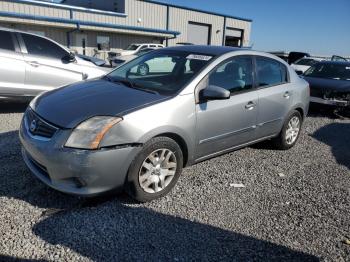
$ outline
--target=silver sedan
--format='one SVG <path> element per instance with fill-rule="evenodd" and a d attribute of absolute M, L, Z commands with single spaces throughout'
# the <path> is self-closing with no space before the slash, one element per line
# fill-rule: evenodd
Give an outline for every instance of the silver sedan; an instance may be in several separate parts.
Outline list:
<path fill-rule="evenodd" d="M 194 46 L 183 46 L 162 49 L 145 54 L 121 66 L 109 74 L 99 79 L 89 80 L 44 93 L 32 101 L 24 116 L 20 130 L 20 137 L 23 147 L 23 159 L 34 175 L 46 184 L 59 191 L 82 196 L 91 196 L 111 191 L 125 189 L 131 196 L 140 201 L 149 201 L 165 195 L 174 187 L 184 167 L 268 139 L 279 149 L 288 149 L 294 146 L 298 139 L 303 121 L 308 111 L 309 99 L 309 86 L 282 60 L 272 55 L 254 51 L 224 47 Z M 149 69 L 146 74 L 141 70 L 146 63 Z"/>

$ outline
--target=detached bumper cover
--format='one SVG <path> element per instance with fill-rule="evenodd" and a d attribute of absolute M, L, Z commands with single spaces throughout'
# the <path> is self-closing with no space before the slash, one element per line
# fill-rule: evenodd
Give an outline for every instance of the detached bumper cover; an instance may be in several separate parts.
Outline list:
<path fill-rule="evenodd" d="M 350 106 L 350 101 L 343 100 L 337 99 L 328 99 L 317 97 L 312 97 L 311 95 L 310 100 L 310 102 L 315 103 L 323 104 L 327 105 L 340 106 L 347 107 L 345 106 Z"/>
<path fill-rule="evenodd" d="M 140 147 L 118 147 L 110 149 L 93 150 L 95 151 L 73 149 L 62 147 L 70 134 L 70 130 L 60 130 L 49 140 L 42 140 L 37 137 L 33 137 L 28 130 L 26 121 L 22 121 L 19 134 L 22 145 L 22 153 L 24 161 L 32 173 L 43 182 L 49 186 L 61 192 L 82 196 L 92 196 L 104 193 L 113 190 L 117 190 L 123 187 L 129 166 L 136 155 L 139 151 Z"/>

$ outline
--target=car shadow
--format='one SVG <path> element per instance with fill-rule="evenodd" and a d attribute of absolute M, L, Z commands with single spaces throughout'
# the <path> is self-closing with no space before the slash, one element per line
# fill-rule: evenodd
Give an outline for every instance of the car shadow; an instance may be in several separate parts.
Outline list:
<path fill-rule="evenodd" d="M 234 260 L 299 261 L 318 261 L 317 257 L 294 250 L 287 247 L 212 226 L 169 215 L 159 213 L 137 204 L 125 195 L 111 196 L 89 199 L 82 199 L 57 192 L 44 185 L 31 175 L 22 160 L 20 152 L 20 144 L 17 131 L 0 133 L 0 171 L 1 175 L 0 186 L 0 197 L 13 198 L 20 200 L 43 209 L 42 215 L 39 221 L 32 226 L 33 233 L 48 243 L 54 245 L 59 244 L 95 261 L 138 260 Z M 16 261 L 16 258 L 3 256 L 0 259 Z"/>
<path fill-rule="evenodd" d="M 6 101 L 0 100 L 0 114 L 17 113 L 23 113 L 26 109 L 28 106 L 29 102 L 21 101 L 22 102 L 14 101 L 16 102 L 10 101 Z"/>
<path fill-rule="evenodd" d="M 276 244 L 241 234 L 177 217 L 156 212 L 147 208 L 126 206 L 116 201 L 93 209 L 87 209 L 51 216 L 37 223 L 33 228 L 33 233 L 45 241 L 53 245 L 62 245 L 94 261 L 168 261 L 172 260 L 179 261 L 208 260 L 251 261 L 318 261 L 317 257 Z"/>
<path fill-rule="evenodd" d="M 321 142 L 331 147 L 332 153 L 338 163 L 346 167 L 350 170 L 350 123 L 333 123 L 322 127 L 312 134 L 311 136 Z"/>

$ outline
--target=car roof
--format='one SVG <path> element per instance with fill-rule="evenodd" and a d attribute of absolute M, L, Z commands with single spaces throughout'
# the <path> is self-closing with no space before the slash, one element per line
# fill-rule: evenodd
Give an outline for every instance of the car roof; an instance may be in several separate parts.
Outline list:
<path fill-rule="evenodd" d="M 350 66 L 350 61 L 322 61 L 318 64 L 334 64 L 341 65 Z"/>
<path fill-rule="evenodd" d="M 249 49 L 224 46 L 214 46 L 196 45 L 186 45 L 182 46 L 179 46 L 169 47 L 162 50 L 172 50 L 179 51 L 192 52 L 217 56 L 218 56 L 234 51 L 244 50 L 248 50 Z"/>
<path fill-rule="evenodd" d="M 68 52 L 69 52 L 69 49 L 59 43 L 48 37 L 39 35 L 34 33 L 28 32 L 21 30 L 10 28 L 4 27 L 0 27 L 0 31 L 6 31 L 14 33 L 19 33 L 23 34 L 32 35 L 38 37 L 43 38 L 52 42 L 58 45 L 62 48 Z"/>

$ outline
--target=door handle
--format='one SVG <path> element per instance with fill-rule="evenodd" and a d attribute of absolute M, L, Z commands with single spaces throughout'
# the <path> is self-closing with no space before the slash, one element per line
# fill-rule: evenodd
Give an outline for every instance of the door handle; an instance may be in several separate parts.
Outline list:
<path fill-rule="evenodd" d="M 34 61 L 31 61 L 27 62 L 28 64 L 34 67 L 39 67 L 40 65 L 38 62 Z"/>
<path fill-rule="evenodd" d="M 251 110 L 255 108 L 254 107 L 257 105 L 252 101 L 248 102 L 245 106 L 245 107 L 247 110 Z"/>
<path fill-rule="evenodd" d="M 284 98 L 289 99 L 290 97 L 290 93 L 287 91 L 286 91 L 283 96 Z"/>

